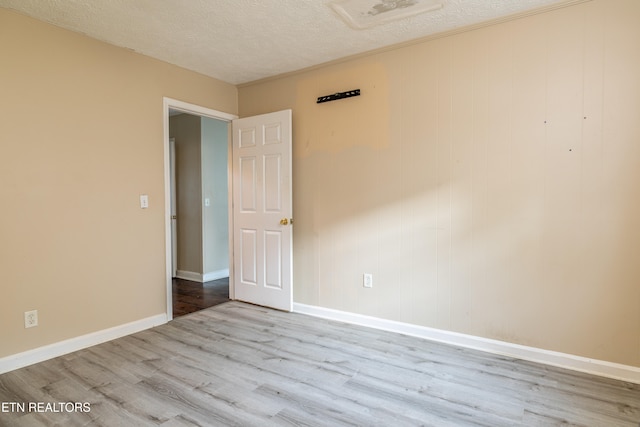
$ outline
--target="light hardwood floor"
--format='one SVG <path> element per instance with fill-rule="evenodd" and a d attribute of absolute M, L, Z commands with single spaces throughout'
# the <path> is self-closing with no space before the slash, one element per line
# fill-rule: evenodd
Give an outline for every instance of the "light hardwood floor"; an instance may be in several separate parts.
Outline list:
<path fill-rule="evenodd" d="M 237 302 L 229 302 L 176 319 L 168 324 L 19 370 L 0 375 L 0 402 L 90 402 L 90 412 L 78 413 L 0 412 L 0 426 L 229 426 L 523 426 L 589 426 L 616 427 L 640 425 L 640 386 L 436 343 L 392 333 L 294 314 L 284 313 Z"/>

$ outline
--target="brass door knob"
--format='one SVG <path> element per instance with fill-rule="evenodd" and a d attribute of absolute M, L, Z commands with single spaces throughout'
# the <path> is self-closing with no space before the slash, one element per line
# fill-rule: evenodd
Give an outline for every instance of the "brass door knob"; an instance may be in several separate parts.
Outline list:
<path fill-rule="evenodd" d="M 280 220 L 280 224 L 283 225 L 287 225 L 289 224 L 289 220 L 286 218 L 284 218 Z"/>

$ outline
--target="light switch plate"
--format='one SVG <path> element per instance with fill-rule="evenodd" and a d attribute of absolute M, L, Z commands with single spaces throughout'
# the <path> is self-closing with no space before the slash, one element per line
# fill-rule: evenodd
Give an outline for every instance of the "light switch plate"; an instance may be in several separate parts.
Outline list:
<path fill-rule="evenodd" d="M 140 195 L 140 207 L 143 209 L 145 209 L 149 207 L 148 195 L 144 194 Z"/>
<path fill-rule="evenodd" d="M 363 286 L 366 288 L 372 288 L 373 286 L 373 275 L 369 273 L 365 273 L 363 276 Z"/>

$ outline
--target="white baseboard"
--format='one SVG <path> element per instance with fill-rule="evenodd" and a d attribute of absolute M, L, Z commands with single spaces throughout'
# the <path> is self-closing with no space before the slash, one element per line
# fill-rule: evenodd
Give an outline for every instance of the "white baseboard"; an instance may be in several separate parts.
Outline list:
<path fill-rule="evenodd" d="M 163 324 L 167 322 L 167 318 L 165 313 L 118 326 L 62 341 L 20 353 L 0 358 L 0 374 L 24 367 L 60 356 L 118 338 Z"/>
<path fill-rule="evenodd" d="M 625 365 L 531 347 L 469 335 L 383 319 L 315 306 L 294 303 L 294 312 L 337 321 L 364 326 L 458 346 L 539 363 L 633 383 L 640 384 L 640 368 L 632 366 Z"/>
<path fill-rule="evenodd" d="M 199 273 L 187 271 L 179 270 L 177 270 L 176 275 L 176 277 L 180 279 L 198 282 L 202 283 L 203 281 L 203 275 Z"/>
<path fill-rule="evenodd" d="M 229 277 L 229 268 L 221 270 L 210 272 L 203 274 L 194 272 L 178 270 L 176 273 L 176 277 L 180 279 L 198 282 L 202 283 L 223 278 Z"/>
<path fill-rule="evenodd" d="M 202 278 L 204 283 L 205 282 L 229 277 L 229 269 L 227 268 L 228 269 L 224 269 L 207 273 L 204 274 Z"/>

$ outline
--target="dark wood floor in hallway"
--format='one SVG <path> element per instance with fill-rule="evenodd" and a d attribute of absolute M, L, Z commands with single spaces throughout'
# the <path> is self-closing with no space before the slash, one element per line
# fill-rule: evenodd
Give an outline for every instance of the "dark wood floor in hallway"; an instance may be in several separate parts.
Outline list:
<path fill-rule="evenodd" d="M 638 427 L 640 420 L 640 385 L 603 378 L 402 335 L 303 315 L 278 311 L 233 301 L 177 318 L 167 324 L 8 373 L 0 375 L 0 402 L 88 402 L 90 412 L 53 412 L 19 411 L 0 413 L 0 426 L 253 426 L 419 426 L 452 427 L 477 426 L 497 427 L 532 426 Z"/>
<path fill-rule="evenodd" d="M 173 314 L 174 318 L 198 311 L 207 308 L 229 301 L 229 278 L 224 278 L 203 283 L 175 278 L 173 280 Z"/>

